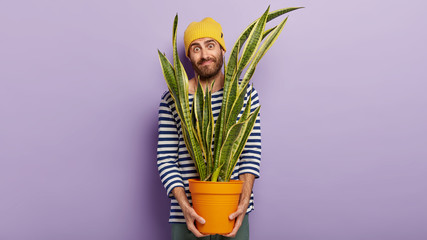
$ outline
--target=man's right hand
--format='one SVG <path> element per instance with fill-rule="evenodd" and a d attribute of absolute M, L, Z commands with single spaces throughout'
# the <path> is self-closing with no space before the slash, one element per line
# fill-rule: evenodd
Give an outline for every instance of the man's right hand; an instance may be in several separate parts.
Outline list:
<path fill-rule="evenodd" d="M 197 238 L 208 236 L 199 232 L 195 225 L 195 221 L 196 221 L 204 225 L 206 221 L 200 216 L 197 214 L 188 201 L 184 188 L 180 187 L 175 187 L 172 191 L 172 192 L 177 200 L 183 212 L 186 222 L 188 230 L 192 232 Z"/>
<path fill-rule="evenodd" d="M 187 206 L 185 210 L 183 208 L 184 217 L 186 220 L 187 227 L 197 238 L 208 236 L 199 232 L 195 225 L 195 221 L 199 222 L 201 224 L 205 224 L 206 221 L 200 216 L 199 216 L 191 206 Z"/>

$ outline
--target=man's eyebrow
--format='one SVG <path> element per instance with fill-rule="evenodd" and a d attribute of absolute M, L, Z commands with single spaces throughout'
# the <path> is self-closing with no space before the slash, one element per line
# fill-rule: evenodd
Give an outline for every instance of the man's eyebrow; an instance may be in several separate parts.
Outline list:
<path fill-rule="evenodd" d="M 203 43 L 205 44 L 213 42 L 217 42 L 215 40 L 211 39 L 209 40 L 207 40 Z"/>
<path fill-rule="evenodd" d="M 217 42 L 213 39 L 210 39 L 203 42 L 204 45 L 205 43 L 205 45 L 212 42 L 216 43 Z M 194 42 L 190 44 L 189 48 L 191 48 L 193 46 L 201 46 L 201 44 Z"/>
<path fill-rule="evenodd" d="M 196 46 L 196 45 L 199 46 L 201 45 L 198 43 L 191 43 L 189 47 Z"/>

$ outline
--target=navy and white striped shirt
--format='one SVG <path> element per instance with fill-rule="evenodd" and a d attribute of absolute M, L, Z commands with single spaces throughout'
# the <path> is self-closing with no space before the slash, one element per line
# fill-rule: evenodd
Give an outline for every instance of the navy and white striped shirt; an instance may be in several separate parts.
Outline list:
<path fill-rule="evenodd" d="M 193 161 L 190 156 L 186 147 L 182 133 L 180 119 L 176 111 L 174 102 L 168 90 L 162 96 L 159 108 L 159 114 L 157 160 L 157 165 L 161 180 L 167 192 L 167 194 L 171 199 L 171 205 L 169 223 L 186 223 L 181 209 L 171 190 L 176 187 L 184 187 L 188 199 L 191 205 L 191 198 L 188 183 L 188 179 L 197 178 L 199 177 Z M 258 114 L 254 128 L 251 133 L 233 172 L 231 179 L 238 179 L 239 174 L 249 173 L 253 174 L 257 179 L 259 176 L 259 172 L 261 156 L 261 139 L 260 114 Z M 219 91 L 212 93 L 212 109 L 215 123 L 219 114 L 223 95 L 223 88 Z M 258 93 L 254 88 L 251 97 L 251 113 L 259 106 Z M 247 99 L 251 93 L 252 86 L 248 84 L 247 92 L 245 98 L 242 110 L 238 117 L 239 119 L 247 103 Z M 253 193 L 252 193 L 247 213 L 251 212 L 254 208 L 253 199 Z M 189 94 L 189 100 L 190 106 L 192 105 L 193 95 Z"/>

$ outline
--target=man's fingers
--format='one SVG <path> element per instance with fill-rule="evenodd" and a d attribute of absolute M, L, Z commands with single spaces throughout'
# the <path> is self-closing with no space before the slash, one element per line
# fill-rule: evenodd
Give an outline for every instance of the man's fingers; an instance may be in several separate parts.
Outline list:
<path fill-rule="evenodd" d="M 234 238 L 236 236 L 237 232 L 240 227 L 239 225 L 238 227 L 236 223 L 232 231 L 232 232 L 226 235 L 224 235 L 225 237 Z"/>
<path fill-rule="evenodd" d="M 204 218 L 203 218 L 194 211 L 192 215 L 192 216 L 195 220 L 201 224 L 205 224 L 206 222 Z"/>
<path fill-rule="evenodd" d="M 199 232 L 195 225 L 195 221 L 199 222 L 201 224 L 205 224 L 205 219 L 198 215 L 193 208 L 190 208 L 185 215 L 186 222 L 188 230 L 192 232 L 197 238 L 208 236 Z"/>
<path fill-rule="evenodd" d="M 196 219 L 196 221 L 200 223 L 201 224 L 205 224 L 206 223 L 205 219 L 200 216 L 197 216 Z"/>
<path fill-rule="evenodd" d="M 239 217 L 236 219 L 235 224 L 233 230 L 228 234 L 223 236 L 226 236 L 224 237 L 234 238 L 236 235 L 238 231 L 242 224 L 243 220 L 242 215 L 237 215 L 241 217 Z M 243 216 L 244 218 L 244 215 Z"/>
<path fill-rule="evenodd" d="M 234 219 L 243 213 L 243 211 L 239 209 L 237 211 L 229 215 L 229 219 L 232 220 Z"/>
<path fill-rule="evenodd" d="M 189 225 L 188 228 L 196 237 L 199 237 L 197 238 L 208 236 L 206 235 L 205 235 L 199 232 L 193 223 L 190 227 Z"/>
<path fill-rule="evenodd" d="M 201 233 L 195 228 L 194 228 L 192 232 L 195 236 L 199 238 L 207 236 L 208 235 L 205 235 Z"/>
<path fill-rule="evenodd" d="M 195 236 L 200 238 L 201 237 L 207 236 L 199 232 L 194 224 L 195 223 L 187 223 L 187 226 L 188 230 L 192 232 Z"/>

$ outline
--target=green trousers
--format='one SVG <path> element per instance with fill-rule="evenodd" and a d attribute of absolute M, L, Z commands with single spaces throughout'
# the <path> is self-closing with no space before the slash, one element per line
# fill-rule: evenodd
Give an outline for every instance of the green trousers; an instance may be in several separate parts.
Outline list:
<path fill-rule="evenodd" d="M 171 224 L 172 236 L 172 240 L 209 240 L 209 239 L 218 240 L 232 239 L 239 240 L 249 240 L 249 227 L 248 214 L 246 214 L 244 218 L 241 226 L 239 229 L 235 238 L 231 238 L 225 237 L 221 235 L 212 235 L 205 237 L 199 238 L 195 237 L 193 233 L 187 229 L 187 225 L 186 224 L 174 223 Z"/>

